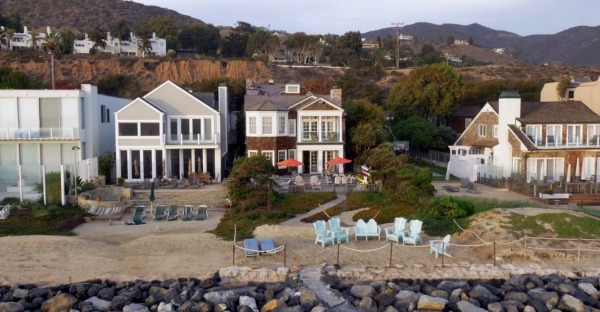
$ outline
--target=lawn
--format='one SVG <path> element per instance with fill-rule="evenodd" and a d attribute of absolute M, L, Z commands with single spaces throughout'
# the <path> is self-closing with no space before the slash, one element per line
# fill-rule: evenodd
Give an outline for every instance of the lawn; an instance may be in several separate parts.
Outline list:
<path fill-rule="evenodd" d="M 22 208 L 18 209 L 13 205 L 9 218 L 0 221 L 0 236 L 38 235 L 75 235 L 68 223 L 73 217 L 86 215 L 87 213 L 77 207 L 69 206 L 62 206 L 50 205 L 46 207 L 40 204 L 35 204 L 28 208 Z"/>
<path fill-rule="evenodd" d="M 432 173 L 432 181 L 445 181 L 445 177 L 447 169 L 448 168 L 438 166 L 421 161 L 413 159 L 409 159 L 408 163 L 419 167 L 424 167 L 429 168 Z M 450 175 L 450 181 L 459 181 L 460 179 L 454 175 Z"/>
<path fill-rule="evenodd" d="M 538 236 L 548 237 L 549 236 L 555 236 L 559 238 L 596 238 L 600 237 L 600 221 L 586 217 L 577 217 L 570 214 L 562 213 L 560 214 L 541 214 L 534 216 L 527 216 L 516 214 L 511 215 L 510 224 L 502 227 L 510 230 L 519 235 Z"/>

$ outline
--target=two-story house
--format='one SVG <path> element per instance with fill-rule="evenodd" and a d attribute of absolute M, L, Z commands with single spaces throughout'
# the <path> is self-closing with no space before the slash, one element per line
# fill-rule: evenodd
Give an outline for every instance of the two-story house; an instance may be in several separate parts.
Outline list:
<path fill-rule="evenodd" d="M 106 45 L 105 47 L 98 47 L 98 53 L 115 54 L 129 56 L 143 56 L 147 55 L 152 56 L 165 56 L 167 51 L 166 46 L 166 39 L 157 37 L 154 32 L 148 40 L 149 46 L 149 51 L 144 51 L 140 49 L 143 39 L 137 36 L 133 33 L 130 33 L 129 40 L 119 40 L 119 38 L 113 37 L 108 31 L 106 39 L 102 39 Z M 90 53 L 94 46 L 95 42 L 89 38 L 86 33 L 84 39 L 80 40 L 75 40 L 73 44 L 73 54 L 78 54 L 85 55 Z"/>
<path fill-rule="evenodd" d="M 286 84 L 283 92 L 276 95 L 258 95 L 254 93 L 245 96 L 244 110 L 245 109 L 247 155 L 251 156 L 261 153 L 271 160 L 274 166 L 279 161 L 291 158 L 301 161 L 304 165 L 299 168 L 299 172 L 310 173 L 323 173 L 326 168 L 325 162 L 337 156 L 344 157 L 344 148 L 343 133 L 344 127 L 341 89 L 332 89 L 329 95 L 300 94 L 301 88 L 299 84 Z"/>
<path fill-rule="evenodd" d="M 596 180 L 600 172 L 600 117 L 582 102 L 576 101 L 548 102 L 522 102 L 518 93 L 514 91 L 505 91 L 500 96 L 499 101 L 486 103 L 479 113 L 461 135 L 454 145 L 449 146 L 451 153 L 447 173 L 475 180 L 483 175 L 490 177 L 505 178 L 517 176 L 528 182 L 532 180 L 562 181 L 571 179 Z"/>
<path fill-rule="evenodd" d="M 220 135 L 227 132 L 228 93 L 225 84 L 219 85 L 217 101 L 213 93 L 192 93 L 183 89 L 169 80 L 162 84 L 142 97 L 134 100 L 115 113 L 116 149 L 116 173 L 128 181 L 165 177 L 187 178 L 190 172 L 208 172 L 215 181 L 220 181 L 223 177 L 222 162 L 227 153 L 227 135 Z"/>
<path fill-rule="evenodd" d="M 80 89 L 70 90 L 0 90 L 0 184 L 8 186 L 23 185 L 28 188 L 24 192 L 31 191 L 34 184 L 42 181 L 42 172 L 59 171 L 61 165 L 69 165 L 84 159 L 91 159 L 114 151 L 114 120 L 110 119 L 111 113 L 123 107 L 130 100 L 106 96 L 98 94 L 96 86 L 85 84 Z M 91 169 L 90 175 L 97 175 L 97 166 L 86 166 L 86 171 Z M 83 170 L 80 170 L 78 175 L 82 175 Z M 22 183 L 18 183 L 20 177 Z"/>
<path fill-rule="evenodd" d="M 589 107 L 597 114 L 600 114 L 600 78 L 593 82 L 589 77 L 573 77 L 564 90 L 558 90 L 559 82 L 551 82 L 544 85 L 540 94 L 540 99 L 542 102 L 561 101 L 581 101 Z"/>

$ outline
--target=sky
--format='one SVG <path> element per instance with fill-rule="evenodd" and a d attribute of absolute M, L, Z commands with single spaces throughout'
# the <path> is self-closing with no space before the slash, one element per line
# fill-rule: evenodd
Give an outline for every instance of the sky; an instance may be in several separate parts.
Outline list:
<path fill-rule="evenodd" d="M 268 28 L 272 30 L 283 30 L 290 33 L 303 32 L 310 34 L 343 34 L 349 31 L 366 32 L 391 27 L 393 23 L 413 24 L 419 22 L 427 22 L 435 24 L 451 23 L 465 25 L 476 23 L 497 30 L 509 31 L 522 36 L 537 34 L 553 34 L 575 26 L 600 26 L 600 0 L 594 0 L 406 0 L 281 0 L 277 1 L 265 0 L 135 0 L 135 2 L 167 8 L 217 26 L 234 26 L 239 21 L 247 22 L 255 26 Z"/>

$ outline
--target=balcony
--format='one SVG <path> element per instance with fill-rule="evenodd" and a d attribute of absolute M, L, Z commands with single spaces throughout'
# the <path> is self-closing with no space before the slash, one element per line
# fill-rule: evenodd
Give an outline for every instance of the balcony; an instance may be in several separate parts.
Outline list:
<path fill-rule="evenodd" d="M 80 129 L 76 128 L 0 128 L 0 140 L 79 140 L 80 136 Z"/>
<path fill-rule="evenodd" d="M 575 137 L 567 138 L 567 140 L 563 140 L 562 138 L 556 138 L 553 136 L 546 136 L 546 138 L 538 137 L 539 138 L 534 138 L 530 136 L 527 136 L 530 141 L 538 148 L 543 149 L 554 149 L 559 148 L 563 149 L 574 148 L 584 148 L 589 147 L 596 148 L 600 148 L 600 135 L 594 135 L 589 138 L 589 140 L 584 140 L 580 137 Z"/>
<path fill-rule="evenodd" d="M 168 140 L 166 140 L 166 144 L 192 145 L 211 144 L 220 144 L 220 135 L 216 133 L 211 135 L 205 134 L 172 134 L 168 135 Z M 165 135 L 163 135 L 163 142 L 165 142 Z"/>
<path fill-rule="evenodd" d="M 305 143 L 341 143 L 341 139 L 340 133 L 336 132 L 338 131 L 321 132 L 320 138 L 317 131 L 312 131 L 310 132 L 303 132 L 301 136 L 300 142 Z"/>

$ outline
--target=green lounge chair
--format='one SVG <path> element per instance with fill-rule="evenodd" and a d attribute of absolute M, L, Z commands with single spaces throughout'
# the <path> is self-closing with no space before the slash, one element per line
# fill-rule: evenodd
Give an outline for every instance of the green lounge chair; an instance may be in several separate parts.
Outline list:
<path fill-rule="evenodd" d="M 133 219 L 133 223 L 136 225 L 145 224 L 147 223 L 143 221 L 143 215 L 141 214 L 134 214 Z"/>
<path fill-rule="evenodd" d="M 178 206 L 174 205 L 171 205 L 169 208 L 167 219 L 169 221 L 173 221 L 178 219 L 179 212 L 178 211 Z"/>
<path fill-rule="evenodd" d="M 158 205 L 156 208 L 156 210 L 154 212 L 153 218 L 157 220 L 162 220 L 166 218 L 166 206 L 162 205 Z"/>
<path fill-rule="evenodd" d="M 199 205 L 199 207 L 197 213 L 195 217 L 195 220 L 198 221 L 204 220 L 208 218 L 207 211 L 207 206 L 205 205 Z"/>
<path fill-rule="evenodd" d="M 192 220 L 192 210 L 193 206 L 191 205 L 186 205 L 185 204 L 183 213 L 182 218 L 183 221 L 188 221 Z"/>

